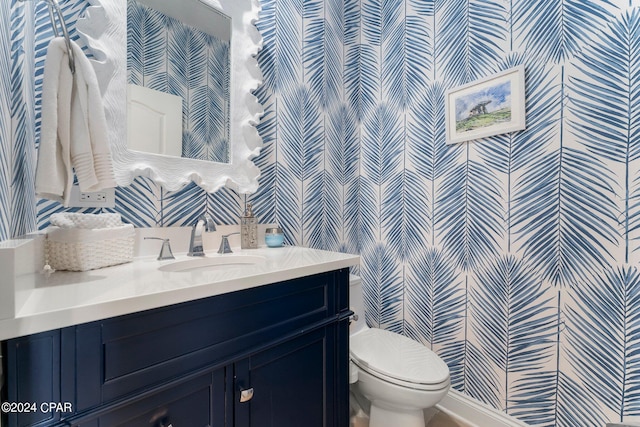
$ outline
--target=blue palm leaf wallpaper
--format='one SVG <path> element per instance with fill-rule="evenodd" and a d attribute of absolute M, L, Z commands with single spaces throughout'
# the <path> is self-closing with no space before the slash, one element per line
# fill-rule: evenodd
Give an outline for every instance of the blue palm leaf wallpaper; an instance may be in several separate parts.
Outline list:
<path fill-rule="evenodd" d="M 361 254 L 361 266 L 352 270 L 362 276 L 368 324 L 408 335 L 437 352 L 450 367 L 453 389 L 532 425 L 578 427 L 640 421 L 640 266 L 640 3 L 627 0 L 261 0 L 259 27 L 264 40 L 258 59 L 265 83 L 255 92 L 266 110 L 258 128 L 265 144 L 255 161 L 261 171 L 259 191 L 245 196 L 226 190 L 209 195 L 194 184 L 172 193 L 144 177 L 116 192 L 116 211 L 136 227 L 189 226 L 202 211 L 211 213 L 218 223 L 235 224 L 249 201 L 262 222 L 282 225 L 287 243 Z M 43 58 L 52 33 L 43 4 L 12 1 L 0 4 L 0 193 L 0 241 L 48 226 L 48 216 L 63 209 L 58 203 L 36 199 L 31 189 L 39 131 Z M 444 107 L 446 90 L 518 65 L 526 67 L 526 130 L 453 145 L 446 144 Z M 207 61 L 173 61 L 171 74 L 157 66 L 148 84 L 169 86 L 178 93 L 198 89 L 207 76 Z M 172 35 L 150 31 L 146 49 L 176 49 L 180 43 L 207 44 L 174 27 Z M 87 0 L 59 0 L 75 39 L 75 22 L 88 5 Z M 185 116 L 197 118 L 187 134 L 192 137 L 213 124 L 202 111 L 186 111 Z M 178 71 L 189 67 L 199 78 L 189 79 Z"/>
<path fill-rule="evenodd" d="M 474 343 L 468 322 L 465 328 L 465 336 L 464 340 L 452 344 L 442 351 L 444 360 L 455 360 L 455 366 L 458 367 L 455 378 L 452 378 L 452 386 L 454 383 L 457 389 L 476 399 L 486 403 L 496 408 L 501 408 L 500 387 L 501 383 L 500 378 L 500 373 L 494 369 L 491 363 L 490 357 L 487 353 L 483 353 L 481 347 Z M 457 352 L 457 355 L 452 357 L 451 352 Z M 466 287 L 468 292 L 468 281 Z"/>
<path fill-rule="evenodd" d="M 276 213 L 279 200 L 278 198 L 279 178 L 278 172 L 279 168 L 277 161 L 278 148 L 276 143 L 277 133 L 277 129 L 274 110 L 277 103 L 271 102 L 266 98 L 264 85 L 256 91 L 256 95 L 265 109 L 265 113 L 257 127 L 264 144 L 259 156 L 253 159 L 255 163 L 260 169 L 259 186 L 257 192 L 252 195 L 252 199 L 255 205 L 257 214 L 263 222 L 272 223 L 277 222 Z"/>
<path fill-rule="evenodd" d="M 463 320 L 465 316 L 466 303 L 461 281 L 458 281 L 458 275 L 443 253 L 434 249 L 427 249 L 422 255 L 414 257 L 406 278 L 407 284 L 407 293 L 405 303 L 407 310 L 407 314 L 411 319 L 410 336 L 417 340 L 422 341 L 432 349 L 436 350 L 449 343 L 456 341 L 463 328 Z"/>
<path fill-rule="evenodd" d="M 35 97 L 35 87 L 29 83 L 28 76 L 35 71 L 34 57 L 28 54 L 30 49 L 26 49 L 19 45 L 12 44 L 11 59 L 10 83 L 12 95 L 11 99 L 10 112 L 12 119 L 8 126 L 11 131 L 13 139 L 13 147 L 4 154 L 10 156 L 11 172 L 11 186 L 10 199 L 11 213 L 9 226 L 13 235 L 27 233 L 35 220 L 35 213 L 31 206 L 35 205 L 36 199 L 32 190 L 36 184 L 33 172 L 35 165 L 34 135 L 35 129 L 29 124 L 35 122 L 34 111 L 27 103 Z M 13 14 L 11 24 L 12 32 L 21 27 L 32 30 L 24 33 L 26 45 L 30 44 L 26 41 L 33 40 L 34 14 L 32 5 L 25 15 Z"/>
<path fill-rule="evenodd" d="M 435 43 L 436 47 L 436 68 L 438 79 L 458 85 L 468 82 L 498 71 L 494 63 L 506 53 L 505 43 L 507 27 L 507 12 L 501 3 L 489 0 L 481 0 L 473 2 L 445 1 L 440 3 L 436 12 L 440 25 L 436 27 Z"/>
<path fill-rule="evenodd" d="M 504 215 L 500 201 L 500 190 L 498 184 L 498 177 L 483 164 L 475 161 L 467 161 L 459 164 L 444 176 L 440 196 L 435 202 L 442 207 L 438 211 L 435 224 L 441 240 L 455 265 L 465 271 L 469 271 L 485 263 L 496 256 L 498 252 L 498 241 L 504 233 L 501 220 Z"/>
<path fill-rule="evenodd" d="M 366 318 L 368 324 L 374 326 L 398 332 L 402 330 L 402 309 L 404 293 L 401 285 L 402 277 L 397 267 L 397 263 L 388 249 L 382 244 L 377 244 L 372 248 L 363 251 L 363 260 L 361 274 L 363 281 L 368 284 L 368 291 L 364 295 Z"/>
<path fill-rule="evenodd" d="M 605 0 L 541 0 L 533 2 L 515 2 L 513 9 L 514 21 L 514 29 L 518 34 L 520 40 L 526 47 L 526 51 L 536 59 L 558 63 L 567 60 L 583 47 L 597 32 L 600 27 L 612 17 L 616 10 L 615 1 Z"/>
<path fill-rule="evenodd" d="M 517 402 L 512 402 L 513 386 L 513 378 L 523 374 L 540 372 L 555 355 L 555 335 L 557 331 L 557 318 L 553 299 L 554 293 L 543 287 L 536 274 L 520 260 L 511 254 L 500 259 L 477 272 L 478 287 L 471 290 L 471 297 L 473 304 L 472 329 L 484 353 L 488 355 L 495 367 L 495 371 L 501 374 L 503 384 L 501 388 L 501 407 L 508 413 L 514 410 L 519 410 L 521 415 L 526 416 L 530 401 L 536 402 L 536 394 L 532 395 L 529 400 L 520 398 Z"/>
<path fill-rule="evenodd" d="M 638 53 L 640 46 L 640 11 L 635 9 L 625 13 L 594 41 L 591 47 L 580 53 L 572 65 L 573 70 L 568 87 L 576 94 L 572 97 L 569 110 L 576 118 L 571 124 L 571 130 L 575 137 L 593 157 L 605 163 L 612 171 L 606 174 L 610 186 L 622 187 L 624 197 L 622 205 L 609 206 L 600 216 L 605 219 L 608 214 L 609 232 L 607 236 L 608 240 L 620 239 L 617 245 L 625 251 L 623 262 L 628 263 L 637 259 L 633 254 L 637 249 L 638 207 L 636 203 L 639 189 L 637 184 L 640 147 L 638 143 L 636 122 L 640 113 L 639 89 L 635 81 L 640 68 Z M 616 197 L 614 190 L 610 187 L 607 199 L 614 201 Z"/>
<path fill-rule="evenodd" d="M 127 28 L 139 28 L 140 31 L 127 31 L 127 71 L 129 83 L 143 86 L 155 83 L 151 88 L 158 90 L 163 90 L 162 82 L 153 78 L 156 74 L 166 70 L 166 51 L 168 31 L 166 29 L 168 24 L 166 15 L 159 13 L 132 0 L 127 1 Z"/>
<path fill-rule="evenodd" d="M 363 112 L 373 110 L 377 100 L 377 94 L 380 86 L 378 64 L 376 58 L 375 52 L 372 46 L 359 44 L 355 44 L 348 47 L 346 59 L 345 86 L 348 91 L 348 97 L 350 106 L 356 113 L 361 121 Z"/>
<path fill-rule="evenodd" d="M 123 220 L 137 227 L 146 227 L 163 226 L 162 211 L 163 189 L 154 182 L 148 178 L 138 177 L 133 184 L 127 187 L 120 187 L 116 189 L 116 209 L 123 215 Z"/>
<path fill-rule="evenodd" d="M 640 273 L 636 267 L 626 266 L 608 271 L 604 277 L 598 277 L 585 285 L 580 292 L 572 295 L 573 303 L 567 309 L 568 342 L 570 346 L 569 357 L 576 368 L 576 372 L 588 391 L 584 397 L 585 401 L 597 401 L 607 410 L 616 415 L 612 420 L 621 421 L 640 414 L 639 396 L 640 376 L 638 371 L 640 342 L 638 325 L 640 297 Z"/>
<path fill-rule="evenodd" d="M 11 153 L 13 142 L 11 128 L 11 111 L 10 102 L 12 95 L 11 80 L 3 77 L 0 81 L 0 240 L 10 239 L 13 235 L 10 226 L 11 210 L 10 212 L 11 182 L 12 158 Z M 10 76 L 12 63 L 9 59 L 11 55 L 11 5 L 8 1 L 0 5 L 0 50 L 0 54 L 3 59 L 0 63 L 0 76 Z M 24 36 L 20 31 L 20 38 L 15 42 L 20 43 Z"/>
<path fill-rule="evenodd" d="M 351 197 L 354 193 L 357 197 L 356 182 L 359 171 L 359 144 L 355 114 L 345 104 L 339 104 L 329 112 L 326 123 L 326 141 L 327 147 L 325 151 L 326 164 L 325 169 L 334 181 L 335 199 L 329 203 L 336 204 L 332 219 L 327 216 L 326 220 L 332 222 L 332 231 L 336 236 L 338 247 L 334 249 L 352 253 L 358 253 L 358 245 L 357 216 L 351 214 L 351 209 L 357 205 L 357 199 Z M 344 223 L 344 227 L 339 225 Z M 325 230 L 328 234 L 330 230 Z"/>

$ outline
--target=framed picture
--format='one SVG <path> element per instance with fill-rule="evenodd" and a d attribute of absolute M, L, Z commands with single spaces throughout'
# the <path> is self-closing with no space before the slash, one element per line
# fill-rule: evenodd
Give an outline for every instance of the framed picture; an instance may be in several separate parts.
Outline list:
<path fill-rule="evenodd" d="M 519 66 L 489 77 L 447 91 L 445 100 L 446 108 L 446 131 L 448 143 L 455 143 L 526 129 L 525 106 L 525 85 L 524 66 Z"/>

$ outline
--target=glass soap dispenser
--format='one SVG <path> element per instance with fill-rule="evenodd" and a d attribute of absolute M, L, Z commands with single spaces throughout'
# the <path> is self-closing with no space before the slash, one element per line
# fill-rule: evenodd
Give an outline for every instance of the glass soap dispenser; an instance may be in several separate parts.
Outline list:
<path fill-rule="evenodd" d="M 258 242 L 257 219 L 252 211 L 252 207 L 250 203 L 248 203 L 247 208 L 241 220 L 241 249 L 256 249 L 258 246 Z"/>

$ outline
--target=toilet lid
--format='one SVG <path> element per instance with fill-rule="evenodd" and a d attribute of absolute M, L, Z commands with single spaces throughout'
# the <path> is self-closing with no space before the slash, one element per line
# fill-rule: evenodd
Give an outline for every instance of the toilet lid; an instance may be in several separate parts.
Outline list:
<path fill-rule="evenodd" d="M 365 330 L 350 337 L 350 352 L 352 359 L 360 366 L 368 370 L 372 373 L 377 372 L 384 376 L 415 384 L 439 384 L 449 381 L 449 368 L 440 357 L 420 343 L 404 336 L 385 330 L 372 328 Z"/>

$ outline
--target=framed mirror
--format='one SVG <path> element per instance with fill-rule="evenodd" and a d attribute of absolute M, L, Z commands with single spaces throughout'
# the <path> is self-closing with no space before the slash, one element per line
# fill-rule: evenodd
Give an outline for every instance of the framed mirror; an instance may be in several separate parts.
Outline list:
<path fill-rule="evenodd" d="M 217 136 L 208 131 L 217 119 L 197 117 L 189 124 L 183 119 L 181 152 L 188 151 L 195 152 L 215 139 L 227 144 L 226 152 L 219 144 L 212 150 L 222 154 L 212 162 L 210 153 L 205 157 L 194 155 L 190 158 L 174 155 L 144 152 L 139 149 L 131 149 L 127 141 L 127 89 L 130 81 L 136 83 L 127 67 L 127 41 L 128 35 L 127 20 L 128 3 L 134 0 L 92 0 L 84 18 L 77 23 L 78 31 L 93 55 L 94 64 L 103 95 L 110 133 L 116 181 L 121 186 L 129 185 L 137 176 L 149 177 L 170 191 L 175 191 L 192 181 L 210 193 L 225 185 L 243 194 L 257 190 L 259 170 L 251 160 L 258 155 L 263 143 L 255 127 L 263 113 L 263 108 L 252 93 L 261 83 L 262 78 L 255 56 L 260 48 L 261 38 L 254 24 L 258 17 L 259 7 L 258 0 L 139 0 L 144 6 L 159 9 L 168 17 L 160 19 L 187 28 L 211 35 L 204 31 L 210 24 L 209 19 L 200 19 L 207 11 L 227 17 L 230 28 L 230 36 L 228 60 L 229 65 L 227 81 L 228 103 L 222 102 L 217 108 L 227 111 L 225 122 L 216 127 Z M 193 137 L 190 132 L 200 133 L 201 141 L 191 148 L 183 143 L 185 138 Z M 179 3 L 181 16 L 171 16 L 172 4 Z M 157 49 L 166 49 L 165 42 L 155 42 Z M 186 110 L 202 108 L 206 103 L 199 106 L 186 105 Z M 191 79 L 184 80 L 186 73 L 180 77 L 187 88 Z M 203 88 L 197 93 L 212 92 L 212 88 Z M 224 88 L 225 80 L 223 71 L 223 79 L 217 83 Z M 194 91 L 189 97 L 195 97 Z"/>

